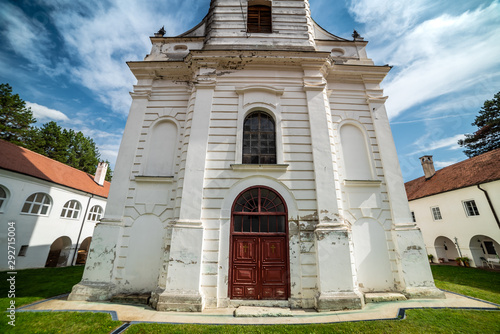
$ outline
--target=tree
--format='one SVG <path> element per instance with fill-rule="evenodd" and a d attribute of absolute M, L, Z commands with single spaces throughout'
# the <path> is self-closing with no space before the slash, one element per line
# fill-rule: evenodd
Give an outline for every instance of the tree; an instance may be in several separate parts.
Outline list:
<path fill-rule="evenodd" d="M 6 84 L 0 84 L 0 138 L 18 145 L 23 146 L 33 151 L 70 166 L 90 174 L 95 174 L 98 163 L 100 160 L 100 153 L 95 143 L 92 138 L 84 136 L 83 132 L 76 132 L 71 129 L 64 129 L 53 121 L 44 124 L 40 127 L 36 127 L 32 126 L 36 121 L 32 114 L 31 109 L 26 107 L 25 101 L 20 98 L 18 94 L 12 94 L 12 89 L 10 85 Z M 111 182 L 112 172 L 108 164 L 108 169 L 106 175 L 106 180 Z"/>
<path fill-rule="evenodd" d="M 8 84 L 0 84 L 0 138 L 18 145 L 22 145 L 31 126 L 36 120 L 33 116 L 31 109 L 26 107 L 25 101 L 20 98 L 18 94 L 12 94 L 12 87 Z"/>
<path fill-rule="evenodd" d="M 39 128 L 33 128 L 31 129 L 25 144 L 28 149 L 75 168 L 91 174 L 95 174 L 97 166 L 100 160 L 100 153 L 95 143 L 92 138 L 84 136 L 83 132 L 76 132 L 71 129 L 64 129 L 55 122 L 51 121 L 43 125 Z M 106 180 L 110 181 L 111 177 L 111 170 L 109 167 L 106 176 Z"/>
<path fill-rule="evenodd" d="M 465 147 L 464 153 L 470 158 L 487 152 L 495 149 L 500 148 L 500 92 L 497 92 L 492 100 L 486 100 L 484 104 L 472 125 L 478 127 L 478 130 L 472 134 L 465 134 L 465 139 L 457 141 L 461 147 Z"/>

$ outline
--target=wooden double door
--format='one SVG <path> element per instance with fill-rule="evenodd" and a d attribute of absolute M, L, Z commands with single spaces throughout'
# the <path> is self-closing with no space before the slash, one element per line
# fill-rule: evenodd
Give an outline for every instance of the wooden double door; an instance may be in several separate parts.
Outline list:
<path fill-rule="evenodd" d="M 271 189 L 264 187 L 256 187 L 243 192 L 238 198 L 233 206 L 233 212 L 231 234 L 230 274 L 229 293 L 231 299 L 277 300 L 289 298 L 289 270 L 288 247 L 288 233 L 286 214 L 286 207 L 280 196 Z"/>

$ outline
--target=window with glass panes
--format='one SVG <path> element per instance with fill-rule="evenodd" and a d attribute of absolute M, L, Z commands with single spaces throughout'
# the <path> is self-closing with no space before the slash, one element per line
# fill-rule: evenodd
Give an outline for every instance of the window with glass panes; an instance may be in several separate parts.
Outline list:
<path fill-rule="evenodd" d="M 470 201 L 465 201 L 463 202 L 464 206 L 467 216 L 478 216 L 479 214 L 479 213 L 478 209 L 474 200 L 468 200 Z"/>
<path fill-rule="evenodd" d="M 101 206 L 97 205 L 94 205 L 89 212 L 88 217 L 87 219 L 90 221 L 99 221 L 101 218 L 103 210 Z"/>
<path fill-rule="evenodd" d="M 233 209 L 233 231 L 236 233 L 286 233 L 286 208 L 284 202 L 278 194 L 268 188 L 262 187 L 256 187 L 242 193 L 235 203 Z"/>
<path fill-rule="evenodd" d="M 50 198 L 47 194 L 43 193 L 36 193 L 29 196 L 26 200 L 22 208 L 21 212 L 24 213 L 38 215 L 47 215 L 51 206 L 51 202 Z"/>
<path fill-rule="evenodd" d="M 5 190 L 0 185 L 0 210 L 2 209 L 3 205 L 7 198 L 7 194 Z"/>
<path fill-rule="evenodd" d="M 77 219 L 81 210 L 81 206 L 79 202 L 75 200 L 71 200 L 67 202 L 66 203 L 62 209 L 61 216 L 62 218 L 66 218 Z"/>
<path fill-rule="evenodd" d="M 274 120 L 271 116 L 264 112 L 259 111 L 252 113 L 245 118 L 243 126 L 243 149 L 242 164 L 276 164 L 276 147 L 275 124 Z"/>
<path fill-rule="evenodd" d="M 440 208 L 438 207 L 432 207 L 431 209 L 432 211 L 434 221 L 435 220 L 442 220 L 441 211 L 440 213 Z"/>

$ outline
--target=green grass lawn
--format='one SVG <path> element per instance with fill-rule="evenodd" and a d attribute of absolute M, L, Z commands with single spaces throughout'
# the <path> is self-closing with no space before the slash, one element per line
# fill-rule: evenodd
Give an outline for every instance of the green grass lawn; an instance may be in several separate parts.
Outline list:
<path fill-rule="evenodd" d="M 436 286 L 439 288 L 488 301 L 500 304 L 500 272 L 493 272 L 480 269 L 454 266 L 432 265 L 431 268 Z"/>
<path fill-rule="evenodd" d="M 15 276 L 15 295 L 16 307 L 32 303 L 36 301 L 52 297 L 70 292 L 73 285 L 77 284 L 81 279 L 84 268 L 83 266 L 76 266 L 72 267 L 32 269 L 18 270 Z M 10 299 L 6 298 L 9 287 L 7 279 L 10 275 L 5 272 L 0 272 L 0 291 L 6 291 L 1 295 L 0 302 L 0 309 L 7 309 Z"/>
<path fill-rule="evenodd" d="M 377 321 L 308 325 L 231 326 L 199 325 L 138 324 L 130 326 L 125 334 L 142 333 L 311 333 L 481 333 L 500 333 L 500 311 L 477 311 L 448 309 L 444 310 L 435 310 L 425 309 L 407 311 L 407 319 L 403 321 Z M 7 324 L 8 318 L 4 317 L 0 323 L 0 333 L 108 333 L 122 324 L 118 321 L 112 321 L 108 314 L 61 312 L 40 313 L 18 312 L 16 316 L 16 327 L 12 327 Z M 23 270 L 18 271 L 16 277 L 16 306 L 20 307 L 38 300 L 70 292 L 72 286 L 80 281 L 84 267 L 68 267 L 66 268 L 50 268 Z M 500 304 L 500 273 L 471 268 L 447 266 L 431 266 L 436 285 L 440 288 Z M 2 291 L 8 291 L 7 272 L 0 272 L 0 286 Z M 9 299 L 2 296 L 0 306 L 5 310 L 9 304 Z"/>

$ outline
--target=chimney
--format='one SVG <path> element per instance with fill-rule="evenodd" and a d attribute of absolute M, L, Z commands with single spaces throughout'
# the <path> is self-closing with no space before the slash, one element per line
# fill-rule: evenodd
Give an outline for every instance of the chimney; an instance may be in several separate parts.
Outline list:
<path fill-rule="evenodd" d="M 102 186 L 104 183 L 108 166 L 108 164 L 104 162 L 99 162 L 98 164 L 94 178 L 94 181 L 98 184 Z"/>
<path fill-rule="evenodd" d="M 427 155 L 419 158 L 421 162 L 423 168 L 424 174 L 426 179 L 430 179 L 436 173 L 435 170 L 432 157 L 431 155 Z"/>

